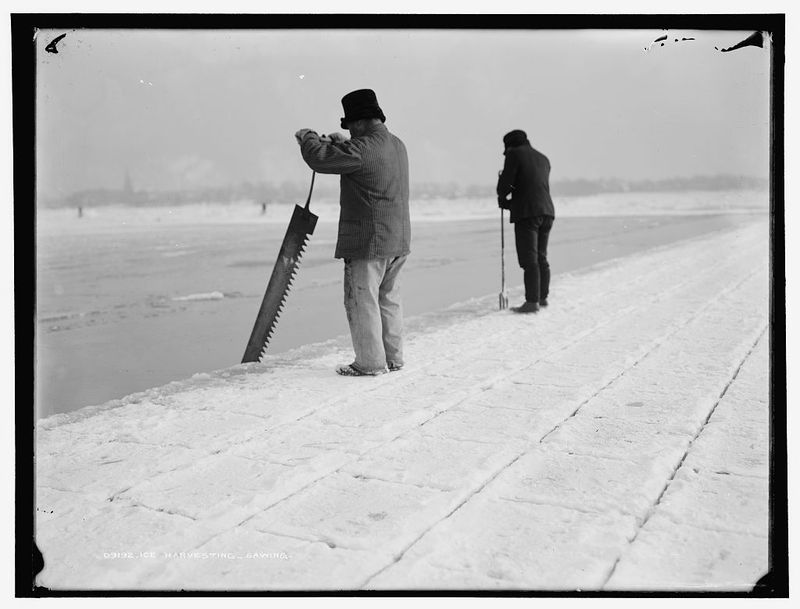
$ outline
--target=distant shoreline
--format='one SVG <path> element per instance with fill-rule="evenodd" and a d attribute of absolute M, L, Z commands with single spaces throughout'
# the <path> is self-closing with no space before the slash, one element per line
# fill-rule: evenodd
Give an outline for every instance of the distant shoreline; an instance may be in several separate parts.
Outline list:
<path fill-rule="evenodd" d="M 110 189 L 92 189 L 57 196 L 40 193 L 36 196 L 40 209 L 87 208 L 109 205 L 120 205 L 134 207 L 153 207 L 191 205 L 204 203 L 225 204 L 284 205 L 305 199 L 308 193 L 307 186 L 299 183 L 286 183 L 279 187 L 269 184 L 173 191 L 141 191 Z M 597 180 L 581 179 L 560 180 L 551 183 L 551 192 L 554 197 L 582 197 L 611 194 L 711 192 L 732 191 L 767 191 L 769 187 L 768 179 L 743 176 L 699 176 L 691 178 L 679 178 L 631 181 L 618 179 Z M 488 184 L 472 185 L 422 183 L 411 187 L 411 199 L 416 200 L 450 200 L 495 198 L 494 186 Z M 323 184 L 315 186 L 314 193 L 316 199 L 338 199 L 338 185 Z"/>
<path fill-rule="evenodd" d="M 37 198 L 42 208 L 69 207 L 92 207 L 109 203 L 138 207 L 186 205 L 212 201 L 219 203 L 232 203 L 247 201 L 257 204 L 287 204 L 305 198 L 308 192 L 308 185 L 300 182 L 283 182 L 279 185 L 271 182 L 245 183 L 233 185 L 175 190 L 135 190 L 127 180 L 124 188 L 92 188 L 59 195 L 40 192 Z M 554 197 L 580 197 L 616 193 L 641 193 L 744 190 L 768 190 L 769 180 L 761 177 L 728 175 L 699 176 L 667 178 L 656 180 L 627 180 L 619 178 L 597 179 L 582 178 L 551 180 L 550 190 Z M 420 200 L 439 199 L 475 199 L 494 198 L 495 192 L 493 183 L 467 184 L 452 182 L 420 182 L 411 185 L 411 198 Z M 338 198 L 338 184 L 326 182 L 315 186 L 314 191 L 317 198 Z"/>
<path fill-rule="evenodd" d="M 44 234 L 106 230 L 114 231 L 159 225 L 191 225 L 257 223 L 286 225 L 295 203 L 273 203 L 263 207 L 250 200 L 231 202 L 213 202 L 136 206 L 117 204 L 98 205 L 80 209 L 65 207 L 38 209 L 35 228 Z M 699 191 L 608 193 L 557 198 L 556 217 L 588 217 L 727 214 L 736 213 L 766 213 L 769 209 L 769 192 L 759 190 Z M 411 222 L 427 222 L 498 218 L 498 208 L 494 197 L 454 199 L 445 198 L 425 199 L 411 199 Z M 323 223 L 338 221 L 339 209 L 338 198 L 319 197 L 311 201 L 311 209 Z"/>

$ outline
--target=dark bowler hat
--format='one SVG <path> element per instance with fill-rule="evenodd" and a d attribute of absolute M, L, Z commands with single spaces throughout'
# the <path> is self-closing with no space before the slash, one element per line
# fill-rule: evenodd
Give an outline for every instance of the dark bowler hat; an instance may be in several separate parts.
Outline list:
<path fill-rule="evenodd" d="M 503 138 L 503 142 L 506 148 L 520 146 L 528 142 L 527 136 L 525 132 L 521 130 L 512 130 L 506 134 Z"/>
<path fill-rule="evenodd" d="M 346 129 L 346 124 L 351 121 L 369 118 L 378 118 L 384 123 L 386 119 L 378 103 L 375 92 L 370 89 L 361 89 L 350 92 L 341 99 L 345 115 L 341 120 L 341 127 Z"/>

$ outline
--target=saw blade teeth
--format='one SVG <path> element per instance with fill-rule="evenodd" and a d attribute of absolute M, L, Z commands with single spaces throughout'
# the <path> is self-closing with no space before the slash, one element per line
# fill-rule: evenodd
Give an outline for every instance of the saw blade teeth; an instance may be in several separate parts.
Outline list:
<path fill-rule="evenodd" d="M 280 316 L 286 305 L 287 298 L 298 273 L 302 256 L 307 246 L 314 227 L 295 223 L 293 218 L 282 243 L 277 259 L 273 261 L 274 267 L 259 315 L 266 315 L 271 312 L 272 316 L 262 336 L 264 341 L 258 360 L 259 362 L 264 357 Z M 275 294 L 282 282 L 284 283 L 283 294 Z"/>

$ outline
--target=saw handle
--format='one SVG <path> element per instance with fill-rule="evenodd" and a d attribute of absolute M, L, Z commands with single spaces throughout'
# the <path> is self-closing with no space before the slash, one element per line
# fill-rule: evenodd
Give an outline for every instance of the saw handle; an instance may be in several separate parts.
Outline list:
<path fill-rule="evenodd" d="M 309 192 L 306 203 L 304 208 L 306 212 L 310 211 L 310 208 L 309 208 L 311 197 L 313 190 L 314 183 L 316 172 L 312 170 L 312 178 Z"/>

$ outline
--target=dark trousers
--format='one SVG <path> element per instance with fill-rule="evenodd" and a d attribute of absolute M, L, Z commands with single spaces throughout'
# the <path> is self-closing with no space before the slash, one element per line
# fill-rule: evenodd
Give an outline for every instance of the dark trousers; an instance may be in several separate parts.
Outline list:
<path fill-rule="evenodd" d="M 527 302 L 537 303 L 547 298 L 549 293 L 550 275 L 550 269 L 547 257 L 547 249 L 550 231 L 554 222 L 554 218 L 550 216 L 537 216 L 528 218 L 517 219 L 514 224 L 516 248 L 519 264 L 524 271 L 525 298 Z"/>

